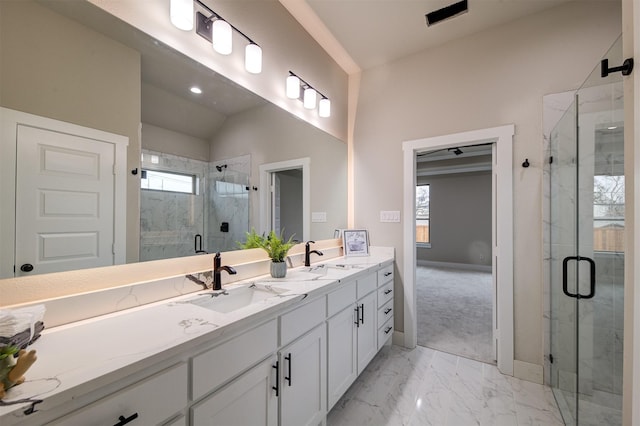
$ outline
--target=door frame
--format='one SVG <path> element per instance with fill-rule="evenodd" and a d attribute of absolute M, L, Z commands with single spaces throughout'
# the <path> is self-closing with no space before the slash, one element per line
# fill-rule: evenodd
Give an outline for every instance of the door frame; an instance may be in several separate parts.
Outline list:
<path fill-rule="evenodd" d="M 307 242 L 310 238 L 310 157 L 303 158 L 264 164 L 259 166 L 260 183 L 260 201 L 259 205 L 260 219 L 260 224 L 259 233 L 266 233 L 270 231 L 271 225 L 271 211 L 270 207 L 271 183 L 271 173 L 295 169 L 302 169 L 302 184 L 303 188 L 302 203 L 303 227 L 303 233 L 302 240 Z"/>
<path fill-rule="evenodd" d="M 496 283 L 496 299 L 494 303 L 497 310 L 496 320 L 497 358 L 498 369 L 504 374 L 513 375 L 514 353 L 513 268 L 513 137 L 515 128 L 513 124 L 503 126 L 406 141 L 403 142 L 403 153 L 404 223 L 403 230 L 404 252 L 403 272 L 404 286 L 404 347 L 414 348 L 417 343 L 417 316 L 415 276 L 416 262 L 415 209 L 416 163 L 416 156 L 419 152 L 465 146 L 493 143 L 492 169 L 493 179 L 492 197 L 493 201 L 492 224 L 493 243 L 492 252 L 493 260 L 492 264 L 493 276 Z"/>
<path fill-rule="evenodd" d="M 14 277 L 14 261 L 16 213 L 15 211 L 16 177 L 17 130 L 19 125 L 29 126 L 82 137 L 113 144 L 115 153 L 114 180 L 114 264 L 122 264 L 126 262 L 126 165 L 128 137 L 31 114 L 6 108 L 0 106 L 0 159 L 5 162 L 0 169 L 0 278 L 7 278 Z"/>

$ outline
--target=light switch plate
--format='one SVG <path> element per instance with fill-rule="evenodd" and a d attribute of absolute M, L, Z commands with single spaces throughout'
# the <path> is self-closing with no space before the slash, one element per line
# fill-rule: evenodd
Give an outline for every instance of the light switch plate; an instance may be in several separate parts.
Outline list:
<path fill-rule="evenodd" d="M 318 223 L 321 222 L 327 222 L 327 216 L 326 212 L 312 212 L 312 214 L 311 221 L 314 222 Z"/>
<path fill-rule="evenodd" d="M 393 223 L 399 223 L 400 221 L 400 211 L 380 211 L 380 222 Z"/>

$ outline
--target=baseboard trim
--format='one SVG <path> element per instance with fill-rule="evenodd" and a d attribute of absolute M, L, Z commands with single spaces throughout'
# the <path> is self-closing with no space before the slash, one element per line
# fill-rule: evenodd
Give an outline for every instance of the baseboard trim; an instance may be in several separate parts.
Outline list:
<path fill-rule="evenodd" d="M 535 364 L 517 360 L 513 360 L 514 377 L 524 380 L 540 384 L 543 384 L 544 380 L 543 367 L 542 365 Z"/>
<path fill-rule="evenodd" d="M 450 268 L 454 269 L 467 270 L 482 272 L 492 272 L 492 265 L 482 265 L 468 264 L 449 262 L 441 262 L 418 259 L 417 264 L 418 266 L 439 267 Z"/>

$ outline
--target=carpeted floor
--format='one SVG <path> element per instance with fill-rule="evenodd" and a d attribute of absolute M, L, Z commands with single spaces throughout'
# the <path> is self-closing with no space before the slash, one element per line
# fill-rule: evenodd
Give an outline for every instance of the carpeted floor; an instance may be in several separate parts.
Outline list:
<path fill-rule="evenodd" d="M 418 341 L 419 345 L 484 362 L 495 364 L 492 340 L 492 276 L 490 272 L 485 272 L 418 266 L 416 270 Z"/>

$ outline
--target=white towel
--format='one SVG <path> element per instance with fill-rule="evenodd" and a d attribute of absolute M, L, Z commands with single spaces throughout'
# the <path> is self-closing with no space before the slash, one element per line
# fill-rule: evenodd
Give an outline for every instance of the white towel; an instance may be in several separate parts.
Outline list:
<path fill-rule="evenodd" d="M 0 336 L 9 338 L 26 330 L 30 330 L 30 338 L 33 338 L 35 324 L 39 321 L 43 321 L 45 310 L 45 305 L 35 305 L 29 307 L 13 309 L 0 309 Z"/>

